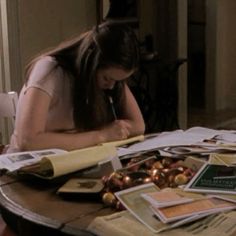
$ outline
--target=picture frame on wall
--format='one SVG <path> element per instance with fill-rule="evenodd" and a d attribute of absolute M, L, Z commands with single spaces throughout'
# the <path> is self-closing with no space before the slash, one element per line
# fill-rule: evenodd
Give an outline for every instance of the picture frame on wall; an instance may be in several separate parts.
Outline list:
<path fill-rule="evenodd" d="M 110 19 L 115 20 L 126 23 L 135 28 L 137 28 L 139 24 L 139 10 L 140 0 L 97 0 L 97 5 L 98 23 L 100 23 L 106 20 Z"/>

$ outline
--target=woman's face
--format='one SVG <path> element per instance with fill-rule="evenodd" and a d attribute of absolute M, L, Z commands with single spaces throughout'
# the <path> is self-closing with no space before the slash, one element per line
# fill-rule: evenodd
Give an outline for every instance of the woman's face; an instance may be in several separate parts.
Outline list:
<path fill-rule="evenodd" d="M 114 86 L 116 82 L 124 80 L 130 77 L 134 72 L 134 70 L 128 71 L 118 67 L 108 67 L 110 68 L 103 69 L 99 69 L 97 73 L 97 79 L 98 87 L 101 89 L 105 90 L 109 89 L 113 89 Z"/>

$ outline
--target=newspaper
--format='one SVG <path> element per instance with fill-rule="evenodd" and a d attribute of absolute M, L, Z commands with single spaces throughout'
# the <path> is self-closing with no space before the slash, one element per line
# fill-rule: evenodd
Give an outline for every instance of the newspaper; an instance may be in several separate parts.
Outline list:
<path fill-rule="evenodd" d="M 136 235 L 155 236 L 203 236 L 232 236 L 236 235 L 236 211 L 231 211 L 217 214 L 206 217 L 190 224 L 166 231 L 159 233 L 153 233 L 150 229 L 140 222 L 129 212 L 126 210 L 124 211 L 105 216 L 96 217 L 90 224 L 87 229 L 96 235 L 101 236 L 132 236 Z"/>

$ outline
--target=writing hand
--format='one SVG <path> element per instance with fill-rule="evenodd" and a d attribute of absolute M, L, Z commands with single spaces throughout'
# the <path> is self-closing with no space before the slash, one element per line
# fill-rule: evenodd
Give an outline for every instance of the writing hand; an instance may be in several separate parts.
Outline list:
<path fill-rule="evenodd" d="M 130 133 L 130 131 L 129 131 L 131 127 L 129 123 L 130 122 L 128 122 L 124 120 L 115 120 L 110 124 L 104 127 L 101 131 L 103 134 L 106 143 L 107 142 L 112 141 L 125 139 L 129 137 Z"/>

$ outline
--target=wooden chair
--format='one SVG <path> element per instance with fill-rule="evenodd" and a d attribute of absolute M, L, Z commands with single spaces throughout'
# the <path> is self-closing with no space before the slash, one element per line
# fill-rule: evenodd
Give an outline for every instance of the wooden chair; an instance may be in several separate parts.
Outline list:
<path fill-rule="evenodd" d="M 1 127 L 0 140 L 0 146 L 9 142 L 10 136 L 12 134 L 14 127 L 16 111 L 16 108 L 18 100 L 18 96 L 17 92 L 12 91 L 10 92 L 4 93 L 0 93 L 0 119 L 1 119 L 0 123 Z"/>

